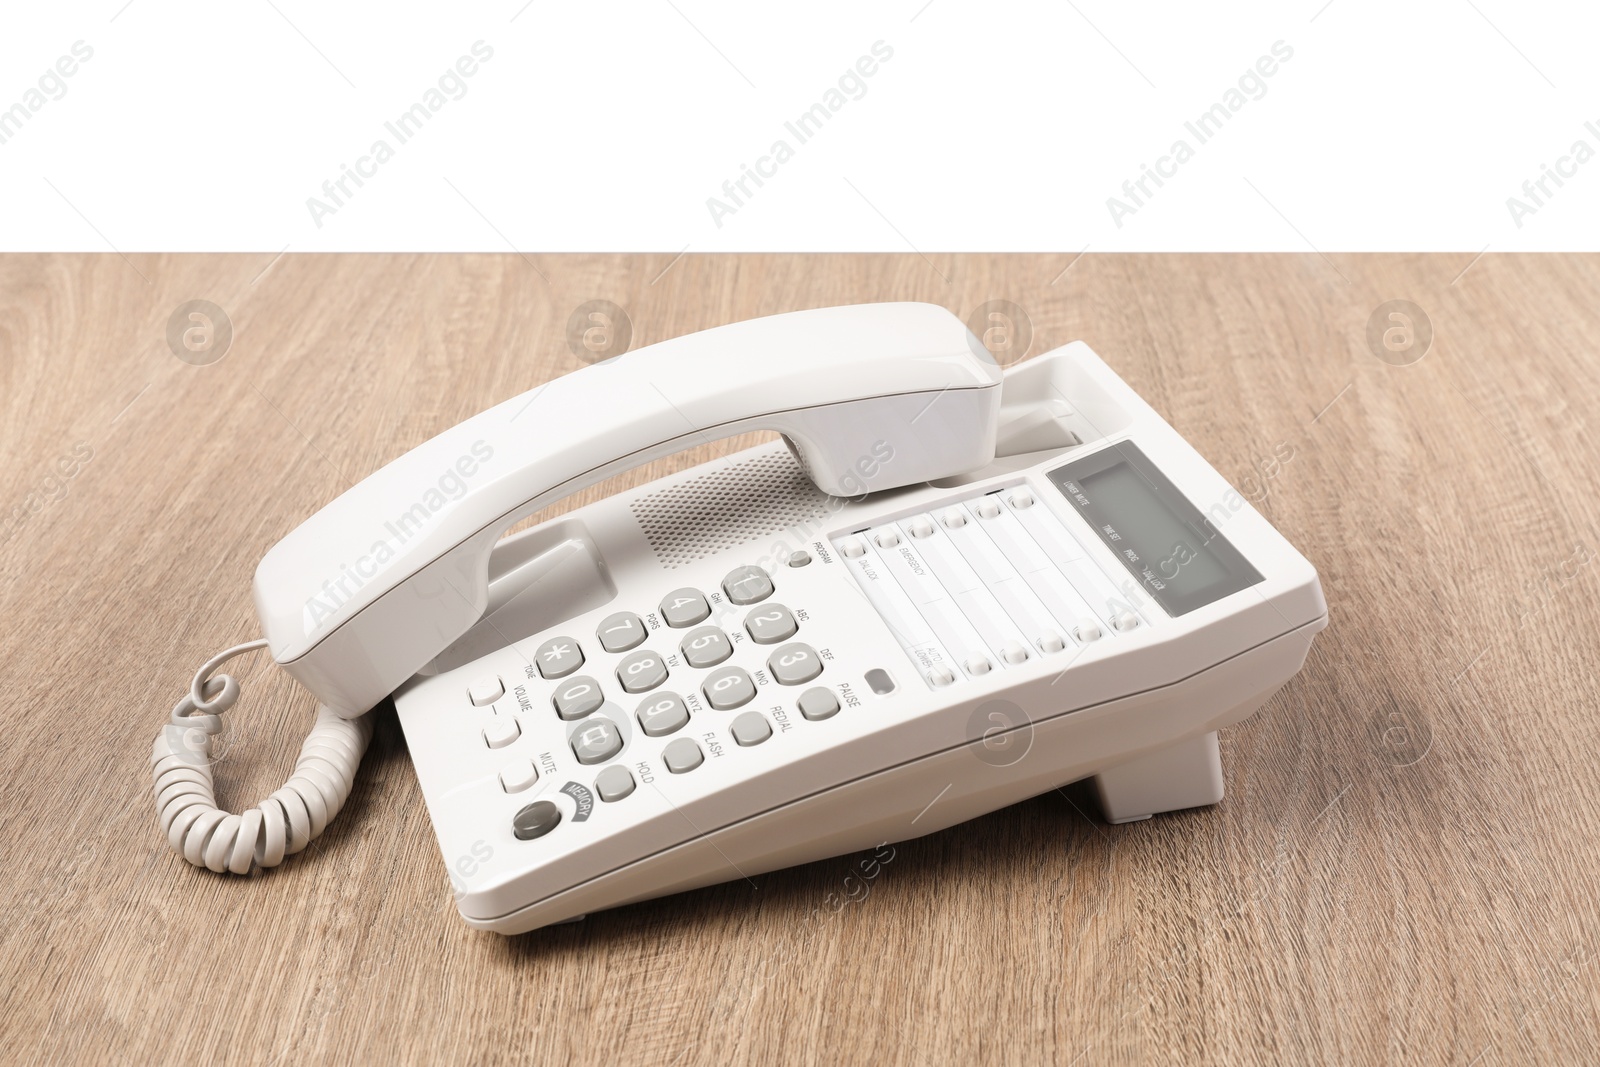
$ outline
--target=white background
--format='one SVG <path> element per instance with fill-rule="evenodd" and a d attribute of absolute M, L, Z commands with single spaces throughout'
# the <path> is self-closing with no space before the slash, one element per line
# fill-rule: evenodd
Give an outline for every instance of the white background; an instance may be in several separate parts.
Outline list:
<path fill-rule="evenodd" d="M 1600 14 L 1590 5 L 1478 0 L 1302 0 L 1229 4 L 934 0 L 772 6 L 689 0 L 584 5 L 543 0 L 453 4 L 328 5 L 295 0 L 217 3 L 110 0 L 101 4 L 31 5 L 0 32 L 0 110 L 14 105 L 80 39 L 94 55 L 0 147 L 0 248 L 8 250 L 639 250 L 942 250 L 1515 250 L 1600 248 L 1600 158 L 1583 166 L 1517 227 L 1506 202 L 1583 139 L 1600 152 Z M 1119 227 L 1106 201 L 1186 133 L 1182 124 L 1207 109 L 1280 39 L 1294 55 L 1195 157 Z M 495 54 L 395 157 L 318 227 L 306 202 L 386 134 L 383 124 L 416 102 L 479 39 Z M 878 40 L 894 54 L 812 141 L 799 146 L 782 125 L 814 104 Z M 783 136 L 796 155 L 718 227 L 706 203 Z"/>

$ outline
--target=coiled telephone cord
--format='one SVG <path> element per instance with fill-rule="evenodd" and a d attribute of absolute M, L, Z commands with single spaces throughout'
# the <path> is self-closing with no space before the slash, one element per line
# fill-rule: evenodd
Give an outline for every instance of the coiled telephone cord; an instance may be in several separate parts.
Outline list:
<path fill-rule="evenodd" d="M 314 725 L 301 750 L 292 775 L 283 786 L 254 807 L 238 815 L 216 806 L 213 775 L 212 741 L 222 728 L 221 716 L 239 699 L 240 687 L 230 674 L 212 675 L 227 659 L 268 646 L 263 638 L 234 646 L 208 660 L 196 673 L 188 694 L 174 706 L 170 721 L 154 741 L 151 763 L 154 796 L 161 827 L 173 848 L 189 862 L 217 872 L 248 873 L 255 867 L 273 867 L 314 840 L 337 814 L 351 793 L 354 775 L 372 734 L 371 713 L 346 719 L 320 704 Z"/>

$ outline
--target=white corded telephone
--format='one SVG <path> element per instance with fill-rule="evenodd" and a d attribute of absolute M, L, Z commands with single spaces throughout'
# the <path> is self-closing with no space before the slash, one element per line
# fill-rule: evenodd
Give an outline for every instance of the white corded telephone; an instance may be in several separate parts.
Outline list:
<path fill-rule="evenodd" d="M 901 303 L 819 309 L 742 322 L 656 344 L 569 375 L 476 415 L 374 473 L 281 540 L 259 564 L 253 592 L 266 638 L 230 649 L 204 665 L 152 750 L 161 828 L 190 863 L 243 874 L 303 848 L 341 807 L 370 733 L 366 711 L 392 693 L 463 916 L 474 926 L 514 934 L 617 905 L 925 834 L 1090 775 L 1113 822 L 1221 800 L 1217 729 L 1250 715 L 1296 672 L 1328 616 L 1315 569 L 1146 404 L 1080 342 L 1002 372 L 958 318 L 936 305 Z M 242 816 L 215 807 L 208 745 L 239 686 L 216 670 L 228 657 L 263 646 L 323 703 L 289 783 Z M 502 540 L 510 525 L 575 491 L 654 458 L 755 428 L 780 431 L 784 438 L 589 505 Z"/>

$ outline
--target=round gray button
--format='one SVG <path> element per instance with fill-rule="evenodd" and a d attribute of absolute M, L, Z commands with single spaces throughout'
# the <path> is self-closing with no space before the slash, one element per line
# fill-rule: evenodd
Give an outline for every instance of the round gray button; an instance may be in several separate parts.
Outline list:
<path fill-rule="evenodd" d="M 811 688 L 802 693 L 798 700 L 799 709 L 806 719 L 814 721 L 830 718 L 840 710 L 840 704 L 834 693 L 826 687 L 819 686 Z"/>
<path fill-rule="evenodd" d="M 558 825 L 562 817 L 560 808 L 553 802 L 546 800 L 540 800 L 525 806 L 514 815 L 512 822 L 514 836 L 521 840 L 532 840 L 546 835 Z"/>
<path fill-rule="evenodd" d="M 670 772 L 677 774 L 685 773 L 698 767 L 705 759 L 699 746 L 692 739 L 685 737 L 676 740 L 668 744 L 663 751 L 662 757 Z"/>
<path fill-rule="evenodd" d="M 787 566 L 794 568 L 804 567 L 812 562 L 812 557 L 809 552 L 801 549 L 790 554 L 787 560 Z"/>
<path fill-rule="evenodd" d="M 620 752 L 623 744 L 620 732 L 614 723 L 604 717 L 597 717 L 572 735 L 571 747 L 580 764 L 591 765 L 606 761 Z"/>
<path fill-rule="evenodd" d="M 812 680 L 822 672 L 822 663 L 816 651 L 803 642 L 794 642 L 780 647 L 768 659 L 768 665 L 777 681 L 784 685 L 798 685 Z"/>
<path fill-rule="evenodd" d="M 756 711 L 749 711 L 741 714 L 731 721 L 730 730 L 738 744 L 745 747 L 758 745 L 772 736 L 772 728 L 765 716 Z"/>
<path fill-rule="evenodd" d="M 770 578 L 762 568 L 751 566 L 743 566 L 732 571 L 723 579 L 722 586 L 730 601 L 737 605 L 746 605 L 755 603 L 764 599 L 773 593 L 774 587 Z"/>
<path fill-rule="evenodd" d="M 645 692 L 663 683 L 668 675 L 665 663 L 659 655 L 651 651 L 643 650 L 630 655 L 619 664 L 617 671 L 618 680 L 626 692 L 633 693 Z"/>
<path fill-rule="evenodd" d="M 660 609 L 669 626 L 676 628 L 691 626 L 704 620 L 710 615 L 710 607 L 705 597 L 697 590 L 691 587 L 683 587 L 667 594 L 660 603 Z"/>
<path fill-rule="evenodd" d="M 708 676 L 702 686 L 702 690 L 711 706 L 718 710 L 730 710 L 748 703 L 755 695 L 755 685 L 747 672 L 740 667 L 728 667 L 719 670 Z"/>
<path fill-rule="evenodd" d="M 562 682 L 556 689 L 552 699 L 559 718 L 570 721 L 584 717 L 600 707 L 604 699 L 600 684 L 590 676 L 577 676 Z"/>
<path fill-rule="evenodd" d="M 656 737 L 673 733 L 688 723 L 690 717 L 686 705 L 680 696 L 671 692 L 663 692 L 651 696 L 638 706 L 637 717 L 642 730 L 647 736 Z"/>
<path fill-rule="evenodd" d="M 707 668 L 722 662 L 732 655 L 732 645 L 726 634 L 717 626 L 705 626 L 695 629 L 686 635 L 681 645 L 681 649 L 686 660 L 691 667 L 700 668 Z"/>
<path fill-rule="evenodd" d="M 608 616 L 599 623 L 595 634 L 605 651 L 615 653 L 629 651 L 643 642 L 647 635 L 646 627 L 640 617 L 632 612 L 622 611 Z"/>
<path fill-rule="evenodd" d="M 561 678 L 577 670 L 584 663 L 584 657 L 576 641 L 569 637 L 557 637 L 543 643 L 535 654 L 535 661 L 541 676 L 547 679 Z"/>
<path fill-rule="evenodd" d="M 608 803 L 617 801 L 630 795 L 636 787 L 634 779 L 628 769 L 620 765 L 614 765 L 604 769 L 598 776 L 595 782 L 595 787 L 602 801 Z"/>
<path fill-rule="evenodd" d="M 769 603 L 754 609 L 747 614 L 745 621 L 746 628 L 752 639 L 759 644 L 774 644 L 788 639 L 797 632 L 797 622 L 788 608 L 779 603 Z"/>

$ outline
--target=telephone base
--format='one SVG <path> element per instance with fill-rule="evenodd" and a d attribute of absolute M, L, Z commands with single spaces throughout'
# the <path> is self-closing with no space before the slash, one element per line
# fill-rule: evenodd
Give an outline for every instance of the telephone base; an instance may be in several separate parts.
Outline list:
<path fill-rule="evenodd" d="M 1217 804 L 1224 794 L 1218 735 L 1213 731 L 1166 747 L 1104 771 L 1093 778 L 1105 819 L 1114 825 L 1144 820 L 1155 814 Z"/>

